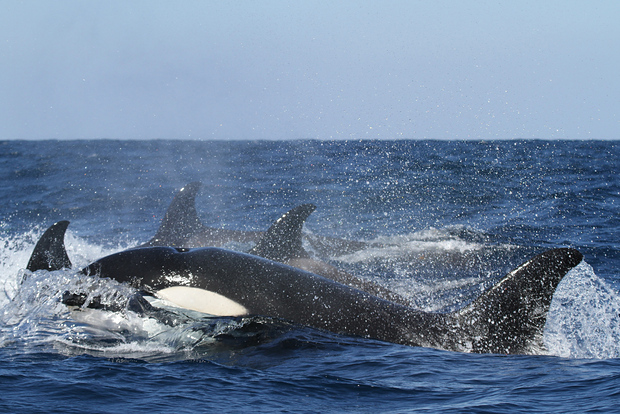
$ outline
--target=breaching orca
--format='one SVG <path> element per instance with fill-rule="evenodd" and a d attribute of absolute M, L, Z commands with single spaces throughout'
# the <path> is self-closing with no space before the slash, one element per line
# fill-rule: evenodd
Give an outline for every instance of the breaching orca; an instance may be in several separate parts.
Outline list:
<path fill-rule="evenodd" d="M 511 272 L 476 300 L 461 310 L 446 314 L 424 312 L 377 297 L 368 293 L 284 264 L 256 256 L 217 248 L 197 248 L 146 247 L 127 250 L 102 258 L 84 268 L 82 272 L 129 283 L 151 294 L 164 298 L 180 307 L 223 316 L 261 315 L 279 318 L 295 323 L 340 334 L 369 338 L 401 344 L 467 352 L 516 354 L 534 352 L 543 347 L 541 340 L 548 310 L 555 290 L 566 273 L 581 262 L 583 256 L 577 250 L 568 248 L 553 249 L 532 258 Z M 37 245 L 28 266 L 28 270 L 54 270 L 68 266 L 63 238 L 68 222 L 59 222 L 48 229 Z"/>

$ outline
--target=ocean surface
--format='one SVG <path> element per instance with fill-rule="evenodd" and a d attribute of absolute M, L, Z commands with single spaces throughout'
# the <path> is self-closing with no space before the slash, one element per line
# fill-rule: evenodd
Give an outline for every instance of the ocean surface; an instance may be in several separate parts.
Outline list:
<path fill-rule="evenodd" d="M 393 413 L 416 412 L 618 412 L 620 398 L 620 141 L 287 141 L 4 141 L 0 146 L 0 413 L 200 412 L 344 412 Z M 59 301 L 63 291 L 78 286 L 103 295 L 129 296 L 133 289 L 109 280 L 76 274 L 75 270 L 27 272 L 25 268 L 36 241 L 47 227 L 58 220 L 70 220 L 66 249 L 76 268 L 111 253 L 141 244 L 153 237 L 176 191 L 193 181 L 203 182 L 196 206 L 203 224 L 211 227 L 244 230 L 264 230 L 285 211 L 305 202 L 318 206 L 303 227 L 306 234 L 376 242 L 359 251 L 321 257 L 337 267 L 380 284 L 404 296 L 414 308 L 445 313 L 465 306 L 514 268 L 536 254 L 555 247 L 570 246 L 582 252 L 585 260 L 568 274 L 555 292 L 544 335 L 545 348 L 533 355 L 471 354 L 405 346 L 334 334 L 263 318 L 215 318 L 188 312 L 188 322 L 172 328 L 142 314 L 96 310 L 71 311 Z M 226 247 L 242 250 L 252 246 L 232 245 Z"/>

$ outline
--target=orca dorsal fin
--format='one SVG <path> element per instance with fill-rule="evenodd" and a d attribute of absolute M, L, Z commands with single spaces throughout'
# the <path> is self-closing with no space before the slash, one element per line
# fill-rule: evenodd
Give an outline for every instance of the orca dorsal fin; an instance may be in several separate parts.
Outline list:
<path fill-rule="evenodd" d="M 286 213 L 273 223 L 258 242 L 248 253 L 275 261 L 284 262 L 293 258 L 298 258 L 308 256 L 302 246 L 302 229 L 305 221 L 316 208 L 314 204 L 305 204 L 295 207 Z"/>
<path fill-rule="evenodd" d="M 555 291 L 564 276 L 582 261 L 583 256 L 579 251 L 569 248 L 560 248 L 547 251 L 534 257 L 511 272 L 471 304 L 455 314 L 458 325 L 468 333 L 471 340 L 472 351 L 482 353 L 527 353 L 542 347 L 542 337 L 547 314 Z"/>
<path fill-rule="evenodd" d="M 27 270 L 34 272 L 38 270 L 42 270 L 53 271 L 65 268 L 71 268 L 72 264 L 67 254 L 64 243 L 64 239 L 65 233 L 70 221 L 59 221 L 48 228 L 40 238 L 34 249 L 27 266 Z"/>
<path fill-rule="evenodd" d="M 203 230 L 204 226 L 198 216 L 195 205 L 195 198 L 201 186 L 201 182 L 192 182 L 178 191 L 171 203 L 166 213 L 158 230 L 151 240 L 141 246 L 160 246 L 185 247 L 183 245 L 190 237 L 198 232 Z"/>

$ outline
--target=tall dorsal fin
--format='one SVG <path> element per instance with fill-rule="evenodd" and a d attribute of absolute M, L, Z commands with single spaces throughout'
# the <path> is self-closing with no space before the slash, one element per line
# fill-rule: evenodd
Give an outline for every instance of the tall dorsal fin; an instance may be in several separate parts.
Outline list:
<path fill-rule="evenodd" d="M 316 206 L 311 204 L 305 204 L 296 207 L 286 213 L 273 223 L 271 227 L 267 230 L 254 248 L 248 253 L 279 262 L 285 262 L 290 259 L 303 257 L 307 255 L 302 246 L 302 228 L 305 221 L 316 208 Z"/>
<path fill-rule="evenodd" d="M 198 216 L 195 206 L 195 198 L 201 186 L 201 182 L 192 182 L 184 187 L 176 194 L 167 211 L 157 232 L 152 239 L 141 246 L 162 246 L 183 247 L 184 242 L 199 231 L 203 231 L 204 226 Z"/>
<path fill-rule="evenodd" d="M 580 263 L 583 257 L 579 251 L 569 248 L 560 248 L 547 251 L 533 258 L 512 271 L 499 282 L 471 304 L 455 314 L 455 320 L 469 335 L 473 352 L 488 353 L 526 353 L 532 345 L 542 347 L 542 337 L 547 314 L 556 288 L 567 272 Z"/>
<path fill-rule="evenodd" d="M 53 271 L 71 267 L 72 265 L 65 248 L 64 241 L 65 233 L 70 221 L 59 221 L 48 228 L 40 238 L 35 247 L 28 263 L 27 269 L 32 272 L 39 270 L 44 270 Z"/>

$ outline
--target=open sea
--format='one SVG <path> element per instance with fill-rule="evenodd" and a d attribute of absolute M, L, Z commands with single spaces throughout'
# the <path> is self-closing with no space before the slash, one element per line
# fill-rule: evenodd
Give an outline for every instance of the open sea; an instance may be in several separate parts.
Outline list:
<path fill-rule="evenodd" d="M 87 140 L 79 141 L 0 141 L 0 413 L 102 413 L 295 412 L 442 413 L 619 412 L 620 396 L 620 141 L 203 141 L 141 141 Z M 86 286 L 96 292 L 130 295 L 133 289 L 109 280 L 80 275 L 71 270 L 27 272 L 25 268 L 37 239 L 50 224 L 63 219 L 71 221 L 66 240 L 67 253 L 77 268 L 105 255 L 144 243 L 154 235 L 176 191 L 194 180 L 202 182 L 196 205 L 202 222 L 209 227 L 264 231 L 283 213 L 300 204 L 313 203 L 318 207 L 305 224 L 304 233 L 372 242 L 366 249 L 341 255 L 312 252 L 337 267 L 380 284 L 406 298 L 414 308 L 444 313 L 463 307 L 521 263 L 547 249 L 569 245 L 582 252 L 585 260 L 564 278 L 554 296 L 544 334 L 545 349 L 534 355 L 469 354 L 406 346 L 334 334 L 287 323 L 256 318 L 216 318 L 189 313 L 187 323 L 172 327 L 140 314 L 96 310 L 70 311 L 59 299 L 69 287 Z M 252 246 L 236 244 L 225 247 L 244 250 Z"/>

